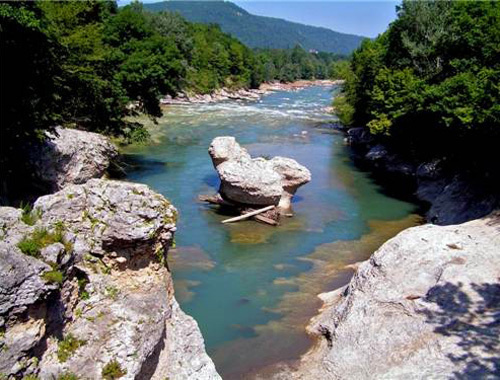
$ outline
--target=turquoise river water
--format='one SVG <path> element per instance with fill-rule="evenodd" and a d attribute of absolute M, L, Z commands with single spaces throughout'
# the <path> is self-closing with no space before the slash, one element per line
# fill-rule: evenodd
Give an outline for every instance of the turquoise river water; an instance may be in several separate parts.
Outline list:
<path fill-rule="evenodd" d="M 180 212 L 175 248 L 169 252 L 169 262 L 173 273 L 176 295 L 183 309 L 197 320 L 205 339 L 207 349 L 224 379 L 250 378 L 272 372 L 281 363 L 292 363 L 314 343 L 304 330 L 307 323 L 321 305 L 317 294 L 345 285 L 352 273 L 348 265 L 365 259 L 384 241 L 403 229 L 418 223 L 414 205 L 385 195 L 369 176 L 352 165 L 342 134 L 324 124 L 333 118 L 322 110 L 331 103 L 333 89 L 326 87 L 311 87 L 295 92 L 278 92 L 267 95 L 257 102 L 229 102 L 207 105 L 171 106 L 165 109 L 165 114 L 152 129 L 153 143 L 147 146 L 129 147 L 126 152 L 129 166 L 128 180 L 145 183 L 171 200 Z M 310 169 L 313 181 L 299 189 L 294 200 L 294 217 L 284 220 L 278 228 L 249 221 L 223 225 L 219 222 L 228 216 L 219 214 L 217 208 L 197 201 L 199 194 L 214 194 L 218 188 L 218 178 L 206 150 L 215 136 L 232 135 L 254 155 L 273 156 L 280 155 L 293 158 Z"/>

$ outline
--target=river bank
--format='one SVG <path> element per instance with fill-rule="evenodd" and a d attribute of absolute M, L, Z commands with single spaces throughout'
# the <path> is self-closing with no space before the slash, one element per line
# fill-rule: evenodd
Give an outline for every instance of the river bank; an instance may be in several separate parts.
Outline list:
<path fill-rule="evenodd" d="M 219 89 L 210 94 L 198 94 L 187 92 L 180 92 L 174 97 L 167 95 L 160 100 L 160 105 L 173 105 L 202 104 L 233 100 L 238 101 L 254 101 L 258 100 L 265 95 L 277 91 L 295 91 L 312 86 L 333 86 L 343 83 L 339 80 L 300 80 L 298 81 L 285 83 L 277 82 L 272 82 L 262 83 L 258 89 L 246 89 L 244 88 L 235 90 L 227 88 Z"/>
<path fill-rule="evenodd" d="M 346 130 L 346 140 L 351 148 L 351 156 L 354 162 L 360 167 L 371 172 L 376 179 L 386 188 L 401 190 L 416 198 L 424 205 L 426 220 L 431 223 L 441 225 L 457 224 L 483 217 L 500 207 L 500 180 L 498 168 L 481 168 L 471 169 L 471 165 L 456 162 L 446 157 L 439 157 L 432 159 L 419 159 L 386 144 L 372 135 L 364 128 L 359 127 Z"/>
<path fill-rule="evenodd" d="M 500 287 L 498 280 L 500 264 L 498 250 L 500 243 L 500 215 L 497 211 L 484 218 L 458 225 L 444 226 L 426 225 L 407 229 L 385 243 L 366 261 L 357 265 L 355 274 L 347 286 L 319 295 L 324 303 L 318 315 L 309 322 L 308 331 L 318 338 L 315 345 L 297 364 L 282 368 L 272 379 L 353 379 L 397 378 L 416 379 L 427 378 L 446 379 L 457 376 L 467 378 L 497 378 L 500 374 L 498 366 L 499 335 Z"/>

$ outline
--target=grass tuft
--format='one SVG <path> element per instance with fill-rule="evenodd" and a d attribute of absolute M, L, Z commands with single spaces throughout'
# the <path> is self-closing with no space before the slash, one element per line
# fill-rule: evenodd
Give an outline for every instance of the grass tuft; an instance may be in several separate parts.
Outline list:
<path fill-rule="evenodd" d="M 21 203 L 22 214 L 21 219 L 24 223 L 32 227 L 41 216 L 41 211 L 42 210 L 38 209 L 34 211 L 29 203 L 25 204 Z"/>
<path fill-rule="evenodd" d="M 63 274 L 61 271 L 57 270 L 52 270 L 45 272 L 41 277 L 46 281 L 50 283 L 56 283 L 60 284 L 63 282 L 64 278 Z"/>
<path fill-rule="evenodd" d="M 86 344 L 86 341 L 78 339 L 71 334 L 67 334 L 64 339 L 59 341 L 57 355 L 60 362 L 63 363 L 67 361 L 76 351 L 80 347 Z"/>
<path fill-rule="evenodd" d="M 57 380 L 79 380 L 78 376 L 73 373 L 69 372 L 65 372 L 61 374 L 57 377 Z"/>
<path fill-rule="evenodd" d="M 116 360 L 112 360 L 103 367 L 102 374 L 103 378 L 107 380 L 112 380 L 120 378 L 126 375 L 127 371 L 126 370 L 121 368 L 120 364 Z"/>

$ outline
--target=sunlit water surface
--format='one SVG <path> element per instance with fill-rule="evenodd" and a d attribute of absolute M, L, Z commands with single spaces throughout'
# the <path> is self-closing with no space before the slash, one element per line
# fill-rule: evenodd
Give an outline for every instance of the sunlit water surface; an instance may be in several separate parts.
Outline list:
<path fill-rule="evenodd" d="M 206 105 L 174 106 L 165 109 L 165 115 L 152 130 L 154 143 L 144 147 L 130 147 L 126 153 L 130 164 L 128 180 L 145 183 L 171 200 L 180 212 L 176 241 L 177 247 L 168 254 L 173 274 L 177 297 L 183 309 L 197 320 L 205 339 L 207 349 L 224 379 L 249 378 L 271 372 L 277 363 L 294 361 L 312 345 L 311 339 L 306 334 L 304 326 L 322 304 L 316 294 L 343 286 L 352 274 L 347 265 L 367 258 L 381 243 L 401 230 L 418 223 L 414 205 L 384 195 L 369 177 L 351 164 L 343 135 L 324 125 L 332 118 L 322 110 L 331 103 L 332 88 L 311 87 L 297 92 L 279 92 L 265 96 L 261 101 L 252 103 L 234 102 Z M 218 214 L 216 208 L 196 201 L 199 194 L 214 194 L 218 188 L 218 179 L 206 150 L 215 136 L 232 135 L 254 155 L 291 157 L 310 169 L 313 181 L 299 189 L 294 201 L 295 217 L 283 220 L 280 227 L 272 227 L 249 221 L 223 225 L 219 222 L 228 216 Z"/>

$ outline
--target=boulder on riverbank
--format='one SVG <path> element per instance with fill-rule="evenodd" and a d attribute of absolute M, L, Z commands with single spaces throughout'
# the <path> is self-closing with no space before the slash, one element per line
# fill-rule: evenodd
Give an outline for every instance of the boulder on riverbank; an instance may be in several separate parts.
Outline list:
<path fill-rule="evenodd" d="M 111 163 L 118 155 L 118 150 L 108 137 L 95 133 L 72 129 L 57 127 L 54 133 L 49 133 L 47 138 L 38 148 L 34 149 L 29 159 L 35 171 L 36 176 L 51 193 L 72 184 L 82 184 L 92 178 L 101 178 L 107 171 Z"/>
<path fill-rule="evenodd" d="M 498 378 L 500 374 L 499 362 L 500 358 L 500 282 L 500 213 L 496 212 L 482 219 L 459 225 L 444 226 L 426 225 L 405 230 L 379 248 L 369 260 L 361 264 L 353 278 L 347 286 L 331 293 L 320 295 L 325 302 L 320 315 L 312 320 L 308 330 L 321 338 L 317 346 L 303 357 L 297 372 L 276 377 L 280 378 L 323 379 L 371 379 L 375 378 L 400 379 Z"/>
<path fill-rule="evenodd" d="M 59 192 L 38 198 L 31 213 L 8 207 L 0 207 L 0 355 L 0 373 L 10 379 L 32 375 L 44 379 L 54 379 L 70 373 L 80 378 L 101 379 L 104 368 L 112 366 L 126 379 L 141 378 L 220 379 L 211 360 L 205 353 L 203 339 L 195 321 L 183 313 L 175 301 L 172 279 L 166 263 L 167 254 L 176 228 L 176 209 L 163 197 L 144 185 L 98 179 L 93 179 L 82 185 L 69 185 Z"/>
<path fill-rule="evenodd" d="M 239 145 L 234 137 L 228 136 L 214 138 L 210 146 L 209 151 L 212 161 L 221 181 L 219 192 L 223 199 L 234 204 L 258 207 L 277 205 L 281 211 L 287 213 L 291 212 L 291 200 L 298 188 L 311 180 L 311 174 L 309 170 L 292 159 L 283 157 L 275 157 L 269 160 L 261 157 L 251 158 L 247 151 Z"/>

